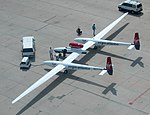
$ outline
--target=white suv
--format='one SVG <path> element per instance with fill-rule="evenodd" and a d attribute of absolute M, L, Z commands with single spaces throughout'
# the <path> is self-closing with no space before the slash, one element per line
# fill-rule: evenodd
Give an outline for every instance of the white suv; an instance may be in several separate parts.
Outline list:
<path fill-rule="evenodd" d="M 30 57 L 23 57 L 23 58 L 20 64 L 20 69 L 29 69 L 31 65 L 29 58 Z"/>
<path fill-rule="evenodd" d="M 127 0 L 118 5 L 119 12 L 120 11 L 125 10 L 130 12 L 133 13 L 137 13 L 143 10 L 142 8 L 142 4 L 138 1 L 134 0 Z"/>
<path fill-rule="evenodd" d="M 33 36 L 25 36 L 27 37 L 23 37 L 21 41 L 22 41 L 22 56 L 25 57 L 23 56 L 34 57 L 35 55 L 35 40 Z"/>

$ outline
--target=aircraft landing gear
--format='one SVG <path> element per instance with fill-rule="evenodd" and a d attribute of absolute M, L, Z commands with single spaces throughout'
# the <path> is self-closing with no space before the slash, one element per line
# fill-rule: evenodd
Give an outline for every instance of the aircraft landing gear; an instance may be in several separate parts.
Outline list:
<path fill-rule="evenodd" d="M 99 47 L 95 46 L 94 46 L 93 50 L 94 48 L 95 50 Z"/>
<path fill-rule="evenodd" d="M 64 70 L 64 74 L 67 74 L 68 72 L 68 70 Z"/>

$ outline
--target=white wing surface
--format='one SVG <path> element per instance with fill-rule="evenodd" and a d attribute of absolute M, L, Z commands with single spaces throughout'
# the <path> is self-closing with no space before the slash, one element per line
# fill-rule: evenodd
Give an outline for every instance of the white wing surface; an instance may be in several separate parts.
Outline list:
<path fill-rule="evenodd" d="M 64 68 L 66 67 L 62 65 L 59 65 L 57 66 L 51 70 L 51 71 L 46 74 L 40 79 L 31 86 L 19 96 L 14 100 L 11 102 L 14 103 L 19 100 L 26 95 L 35 89 L 48 80 L 60 71 Z"/>
<path fill-rule="evenodd" d="M 51 78 L 60 71 L 65 68 L 65 66 L 60 64 L 61 65 L 58 65 L 45 75 L 31 86 L 19 96 L 14 100 L 11 102 L 13 103 L 17 102 L 19 100 L 35 89 L 44 83 Z M 82 53 L 80 52 L 74 52 L 68 56 L 63 62 L 70 63 Z"/>
<path fill-rule="evenodd" d="M 98 40 L 100 39 L 105 35 L 116 25 L 128 14 L 128 13 L 129 12 L 125 13 L 120 17 L 117 19 L 112 23 L 105 28 L 99 33 L 94 37 L 93 38 L 93 39 Z M 83 48 L 82 49 L 82 50 L 86 50 L 95 44 L 95 42 L 93 41 L 89 41 L 85 43 Z"/>
<path fill-rule="evenodd" d="M 85 50 L 89 48 L 96 43 L 92 41 L 89 41 L 85 43 L 83 48 L 81 49 L 84 50 Z"/>
<path fill-rule="evenodd" d="M 70 63 L 75 59 L 82 53 L 80 52 L 75 52 L 71 53 L 64 61 L 63 59 L 63 62 L 68 63 Z"/>
<path fill-rule="evenodd" d="M 94 39 L 99 40 L 100 39 L 105 35 L 117 24 L 129 13 L 127 12 L 128 13 L 124 13 L 122 16 L 115 20 L 115 21 L 105 28 L 99 33 L 94 37 Z"/>

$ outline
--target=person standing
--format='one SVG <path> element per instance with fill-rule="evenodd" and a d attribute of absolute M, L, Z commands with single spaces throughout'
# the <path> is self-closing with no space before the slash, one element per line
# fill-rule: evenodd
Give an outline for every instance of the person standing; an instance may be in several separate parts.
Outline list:
<path fill-rule="evenodd" d="M 55 57 L 56 55 L 56 61 L 59 61 L 59 53 L 56 53 Z"/>
<path fill-rule="evenodd" d="M 96 25 L 94 23 L 92 26 L 93 34 L 94 37 L 96 33 Z"/>
<path fill-rule="evenodd" d="M 63 51 L 63 56 L 65 59 L 67 51 L 66 47 Z"/>
<path fill-rule="evenodd" d="M 78 36 L 81 36 L 82 32 L 79 26 L 78 27 L 76 31 Z"/>
<path fill-rule="evenodd" d="M 51 60 L 55 59 L 53 57 L 53 49 L 50 47 L 49 51 L 50 55 L 50 60 Z"/>

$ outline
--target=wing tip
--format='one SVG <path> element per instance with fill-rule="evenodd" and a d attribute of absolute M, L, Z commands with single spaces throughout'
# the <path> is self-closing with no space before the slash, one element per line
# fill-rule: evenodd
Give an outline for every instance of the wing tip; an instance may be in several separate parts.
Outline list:
<path fill-rule="evenodd" d="M 13 104 L 17 101 L 15 100 L 13 100 L 12 103 Z"/>
<path fill-rule="evenodd" d="M 16 103 L 16 102 L 22 98 L 18 97 L 12 101 L 12 104 Z"/>

